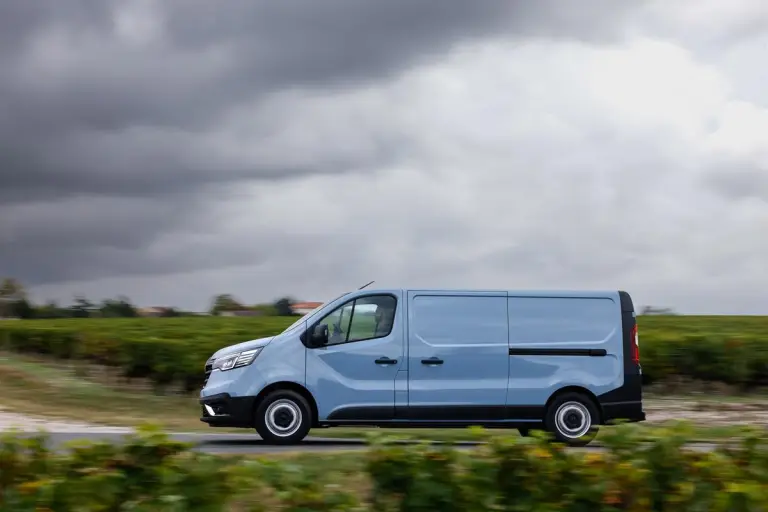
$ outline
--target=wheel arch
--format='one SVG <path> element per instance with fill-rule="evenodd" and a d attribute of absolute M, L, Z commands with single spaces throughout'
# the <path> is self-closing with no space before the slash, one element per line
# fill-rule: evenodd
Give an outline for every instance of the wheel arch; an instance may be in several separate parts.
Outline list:
<path fill-rule="evenodd" d="M 586 396 L 593 404 L 599 416 L 597 424 L 603 424 L 604 413 L 598 397 L 591 391 L 581 386 L 571 385 L 559 389 L 550 396 L 545 405 L 544 413 L 546 415 L 552 403 L 559 397 L 568 393 L 577 393 Z"/>
<path fill-rule="evenodd" d="M 318 406 L 311 392 L 305 387 L 299 383 L 288 381 L 280 381 L 269 385 L 262 389 L 256 397 L 254 401 L 253 408 L 254 412 L 256 411 L 266 396 L 275 391 L 282 390 L 289 390 L 297 393 L 307 400 L 311 410 L 311 424 L 314 429 L 318 424 Z"/>

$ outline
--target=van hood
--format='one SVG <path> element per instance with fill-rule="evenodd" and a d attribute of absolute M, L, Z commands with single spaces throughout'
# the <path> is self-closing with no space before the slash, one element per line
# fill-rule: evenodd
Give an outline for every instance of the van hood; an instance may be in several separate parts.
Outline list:
<path fill-rule="evenodd" d="M 225 347 L 214 353 L 210 358 L 215 358 L 243 351 L 266 346 L 276 337 L 274 336 L 256 339 Z"/>

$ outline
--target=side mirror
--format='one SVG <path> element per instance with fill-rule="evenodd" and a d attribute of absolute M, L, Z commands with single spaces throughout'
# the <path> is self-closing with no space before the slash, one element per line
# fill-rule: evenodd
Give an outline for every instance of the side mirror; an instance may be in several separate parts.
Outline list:
<path fill-rule="evenodd" d="M 315 325 L 311 332 L 309 342 L 309 346 L 314 348 L 317 347 L 321 347 L 327 345 L 329 340 L 329 332 L 327 324 L 319 324 Z"/>

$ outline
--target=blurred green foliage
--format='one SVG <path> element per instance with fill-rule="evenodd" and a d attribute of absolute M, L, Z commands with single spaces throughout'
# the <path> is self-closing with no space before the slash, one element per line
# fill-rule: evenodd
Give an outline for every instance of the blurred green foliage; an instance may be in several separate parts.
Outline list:
<path fill-rule="evenodd" d="M 51 356 L 64 359 L 74 358 L 114 367 L 127 377 L 148 378 L 158 385 L 179 384 L 192 391 L 202 384 L 204 362 L 215 351 L 233 343 L 278 334 L 294 321 L 296 317 L 179 317 L 167 318 L 23 320 L 0 322 L 0 349 Z M 679 377 L 724 383 L 748 388 L 768 385 L 768 317 L 704 316 L 642 316 L 638 318 L 642 367 L 646 384 Z"/>
<path fill-rule="evenodd" d="M 768 510 L 768 443 L 761 432 L 747 430 L 710 452 L 684 447 L 690 433 L 683 423 L 650 436 L 631 425 L 622 425 L 603 438 L 604 451 L 571 450 L 537 437 L 487 437 L 487 444 L 467 452 L 444 446 L 407 446 L 376 438 L 366 452 L 353 456 L 361 459 L 358 473 L 344 472 L 338 456 L 315 454 L 301 461 L 286 459 L 223 457 L 193 451 L 157 432 L 144 431 L 120 444 L 92 444 L 76 446 L 69 453 L 47 449 L 44 436 L 28 439 L 7 434 L 0 442 L 0 510 L 24 512 L 47 510 L 59 512 L 132 511 L 203 512 L 226 511 L 340 511 L 445 512 L 518 511 L 534 512 L 671 511 L 742 512 Z"/>

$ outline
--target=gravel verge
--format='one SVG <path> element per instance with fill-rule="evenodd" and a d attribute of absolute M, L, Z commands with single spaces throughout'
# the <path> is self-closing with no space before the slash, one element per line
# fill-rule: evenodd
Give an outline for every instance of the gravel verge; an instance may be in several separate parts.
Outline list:
<path fill-rule="evenodd" d="M 52 433 L 88 433 L 111 434 L 127 434 L 133 432 L 133 429 L 124 427 L 115 427 L 82 422 L 77 422 L 39 417 L 15 413 L 0 409 L 0 432 L 12 431 L 14 430 L 24 432 L 36 432 L 42 430 Z"/>

